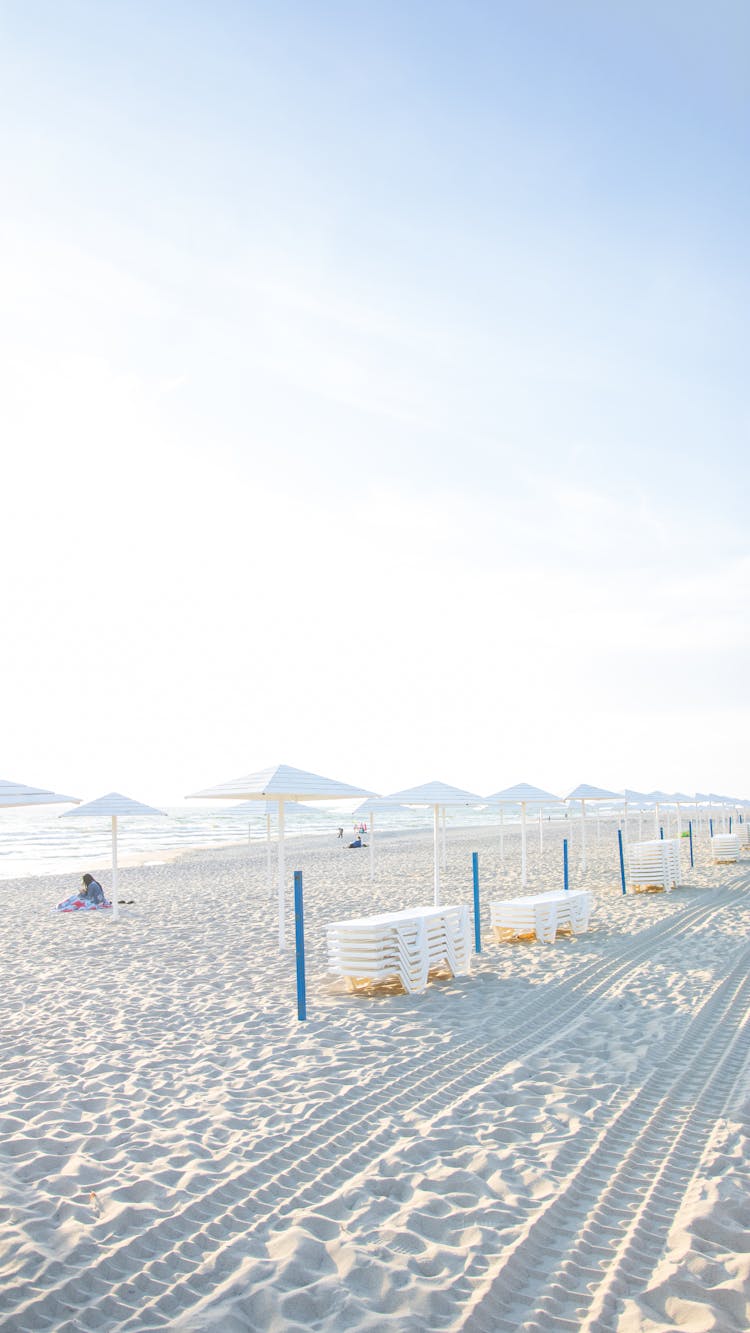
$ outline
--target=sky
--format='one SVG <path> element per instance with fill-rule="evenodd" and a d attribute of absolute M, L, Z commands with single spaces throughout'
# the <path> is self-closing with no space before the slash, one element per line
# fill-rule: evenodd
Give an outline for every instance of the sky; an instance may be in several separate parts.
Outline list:
<path fill-rule="evenodd" d="M 750 10 L 744 3 L 439 0 L 0 0 L 0 434 L 2 441 L 1 777 L 92 798 L 113 789 L 156 804 L 280 762 L 384 793 L 438 779 L 483 794 L 523 781 L 563 793 L 584 781 L 601 787 L 750 793 L 748 457 Z"/>

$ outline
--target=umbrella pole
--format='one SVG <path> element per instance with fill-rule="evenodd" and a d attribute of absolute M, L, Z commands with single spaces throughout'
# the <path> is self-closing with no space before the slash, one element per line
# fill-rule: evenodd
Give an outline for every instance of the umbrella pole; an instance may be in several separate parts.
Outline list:
<path fill-rule="evenodd" d="M 442 868 L 444 872 L 447 867 L 446 839 L 447 809 L 444 805 L 442 808 Z"/>
<path fill-rule="evenodd" d="M 284 824 L 284 799 L 279 797 L 278 806 L 278 915 L 279 949 L 282 953 L 285 948 L 285 891 Z"/>
<path fill-rule="evenodd" d="M 440 870 L 439 847 L 440 815 L 440 810 L 437 804 L 434 807 L 434 905 L 437 907 L 440 903 Z"/>
<path fill-rule="evenodd" d="M 501 863 L 504 863 L 504 810 L 501 804 L 500 811 L 500 855 Z"/>
<path fill-rule="evenodd" d="M 540 808 L 539 815 L 539 844 L 540 854 L 544 853 L 543 852 L 543 813 Z"/>
<path fill-rule="evenodd" d="M 585 875 L 587 869 L 586 854 L 586 836 L 585 813 L 585 800 L 581 799 L 581 840 L 582 844 L 581 851 L 581 859 L 582 871 Z"/>
<path fill-rule="evenodd" d="M 267 864 L 267 882 L 269 895 L 271 894 L 272 888 L 272 866 L 271 843 L 271 816 L 267 810 L 266 818 Z"/>
<path fill-rule="evenodd" d="M 369 810 L 370 824 L 369 864 L 370 872 L 370 879 L 371 885 L 374 881 L 374 839 L 375 835 L 374 824 L 374 809 Z"/>
<path fill-rule="evenodd" d="M 111 818 L 112 834 L 112 882 L 113 918 L 117 919 L 119 915 L 118 898 L 117 873 L 117 816 L 113 815 Z"/>
<path fill-rule="evenodd" d="M 522 886 L 526 888 L 527 880 L 526 847 L 526 803 L 521 801 L 521 868 Z"/>

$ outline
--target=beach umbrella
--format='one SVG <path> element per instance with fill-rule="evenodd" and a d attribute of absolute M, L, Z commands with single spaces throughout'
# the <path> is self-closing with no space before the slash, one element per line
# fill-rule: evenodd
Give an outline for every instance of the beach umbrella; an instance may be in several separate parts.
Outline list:
<path fill-rule="evenodd" d="M 282 764 L 270 767 L 193 794 L 186 799 L 234 799 L 246 801 L 262 801 L 272 797 L 278 808 L 278 925 L 279 947 L 282 952 L 285 947 L 285 862 L 284 819 L 285 803 L 289 801 L 341 800 L 372 795 L 367 789 L 353 786 Z"/>
<path fill-rule="evenodd" d="M 586 784 L 581 784 L 564 798 L 567 802 L 580 801 L 581 805 L 581 847 L 582 853 L 581 868 L 585 874 L 587 867 L 586 859 L 585 820 L 585 812 L 586 802 L 607 801 L 623 802 L 624 798 L 621 794 Z"/>
<path fill-rule="evenodd" d="M 736 803 L 735 799 L 729 796 L 723 795 L 712 794 L 711 798 L 722 810 L 722 826 L 726 829 L 727 823 L 728 811 L 736 809 Z"/>
<path fill-rule="evenodd" d="M 628 829 L 627 825 L 628 817 L 628 806 L 632 805 L 639 814 L 639 840 L 642 836 L 643 810 L 651 808 L 651 803 L 646 794 L 632 789 L 624 789 L 625 808 L 626 842 L 628 839 Z"/>
<path fill-rule="evenodd" d="M 37 788 L 5 780 L 0 780 L 0 808 L 11 808 L 25 806 L 58 803 L 79 804 L 81 799 L 55 793 L 51 790 Z"/>
<path fill-rule="evenodd" d="M 111 821 L 112 849 L 112 884 L 111 888 L 114 918 L 118 918 L 117 881 L 117 839 L 118 821 L 119 817 L 138 818 L 161 816 L 167 817 L 165 812 L 149 806 L 118 793 L 113 792 L 79 806 L 75 809 L 62 814 L 59 818 L 82 818 L 109 817 Z"/>
<path fill-rule="evenodd" d="M 676 792 L 671 795 L 670 800 L 676 807 L 677 813 L 677 828 L 678 836 L 681 836 L 682 831 L 681 808 L 684 804 L 690 806 L 694 805 L 694 799 L 688 795 L 680 792 Z"/>
<path fill-rule="evenodd" d="M 658 789 L 647 794 L 647 799 L 654 805 L 655 813 L 655 818 L 654 835 L 658 838 L 660 834 L 661 820 L 660 808 L 664 803 L 669 804 L 671 800 L 670 795 Z"/>
<path fill-rule="evenodd" d="M 710 794 L 704 793 L 696 792 L 695 797 L 698 819 L 699 828 L 702 828 L 702 814 L 707 818 L 710 818 L 712 804 Z M 701 808 L 708 805 L 708 812 Z"/>
<path fill-rule="evenodd" d="M 526 809 L 528 805 L 542 805 L 550 803 L 561 804 L 560 798 L 542 789 L 526 783 L 522 783 L 495 793 L 485 799 L 487 804 L 512 805 L 519 805 L 521 809 L 521 862 L 522 884 L 525 888 L 527 881 Z"/>
<path fill-rule="evenodd" d="M 733 809 L 735 805 L 733 798 L 715 793 L 711 793 L 709 799 L 711 805 L 717 805 L 722 813 L 722 827 L 726 828 L 727 815 L 728 809 Z"/>
<path fill-rule="evenodd" d="M 370 869 L 370 881 L 374 882 L 375 829 L 375 813 L 384 811 L 397 812 L 405 812 L 408 808 L 404 803 L 385 797 L 374 797 L 364 800 L 351 812 L 355 815 L 368 815 L 369 832 L 368 838 Z"/>
<path fill-rule="evenodd" d="M 440 906 L 440 875 L 439 842 L 440 812 L 451 806 L 484 805 L 483 797 L 438 781 L 433 781 L 420 786 L 389 794 L 387 799 L 406 805 L 432 806 L 433 810 L 434 848 L 434 906 Z"/>
<path fill-rule="evenodd" d="M 267 863 L 267 880 L 270 893 L 272 886 L 271 819 L 278 813 L 278 804 L 276 800 L 254 801 L 249 800 L 232 807 L 232 813 L 247 817 L 248 821 L 248 848 L 250 843 L 250 822 L 252 816 L 257 816 L 265 819 L 266 833 Z M 294 801 L 287 801 L 285 808 L 319 814 L 313 806 Z M 333 812 L 324 812 L 334 818 Z"/>

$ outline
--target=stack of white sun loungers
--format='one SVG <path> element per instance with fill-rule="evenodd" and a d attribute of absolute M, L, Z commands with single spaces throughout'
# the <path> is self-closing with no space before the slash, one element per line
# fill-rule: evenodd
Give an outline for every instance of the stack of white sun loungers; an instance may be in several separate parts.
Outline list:
<path fill-rule="evenodd" d="M 430 970 L 446 964 L 455 977 L 469 972 L 470 942 L 468 908 L 464 905 L 412 909 L 354 920 L 337 922 L 327 926 L 329 971 L 348 979 L 351 986 L 358 980 L 381 981 L 397 978 L 408 993 L 417 993 L 425 988 Z"/>
<path fill-rule="evenodd" d="M 513 899 L 490 902 L 490 921 L 496 940 L 501 939 L 503 932 L 518 936 L 534 934 L 541 943 L 553 943 L 558 930 L 569 930 L 576 934 L 587 931 L 593 903 L 593 894 L 585 890 L 561 890 L 529 895 Z"/>
<path fill-rule="evenodd" d="M 677 839 L 657 839 L 633 844 L 628 849 L 627 861 L 628 865 L 628 883 L 633 888 L 659 888 L 669 891 L 679 884 L 681 875 L 680 854 L 680 846 Z"/>
<path fill-rule="evenodd" d="M 745 821 L 736 825 L 735 832 L 738 838 L 741 851 L 750 847 L 750 823 Z"/>
<path fill-rule="evenodd" d="M 740 849 L 739 837 L 735 834 L 715 834 L 711 839 L 711 855 L 714 863 L 728 863 L 735 862 L 739 859 Z"/>

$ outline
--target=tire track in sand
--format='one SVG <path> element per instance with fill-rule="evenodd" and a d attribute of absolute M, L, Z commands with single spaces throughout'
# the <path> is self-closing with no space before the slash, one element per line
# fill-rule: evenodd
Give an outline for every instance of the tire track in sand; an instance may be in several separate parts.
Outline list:
<path fill-rule="evenodd" d="M 218 1181 L 216 1185 L 166 1216 L 161 1214 L 132 1235 L 103 1237 L 92 1263 L 91 1244 L 76 1246 L 63 1264 L 55 1260 L 5 1293 L 13 1300 L 13 1329 L 65 1328 L 60 1319 L 85 1306 L 89 1327 L 131 1328 L 163 1326 L 196 1303 L 197 1293 L 189 1282 L 220 1253 L 222 1270 L 235 1258 L 238 1265 L 252 1251 L 261 1259 L 265 1253 L 264 1237 L 300 1208 L 317 1206 L 349 1186 L 353 1178 L 392 1150 L 398 1133 L 393 1126 L 371 1130 L 389 1114 L 406 1126 L 416 1118 L 434 1118 L 499 1077 L 512 1062 L 560 1037 L 561 1030 L 578 1021 L 590 1004 L 621 984 L 633 967 L 651 956 L 655 944 L 687 935 L 716 914 L 735 896 L 730 883 L 704 903 L 693 906 L 624 940 L 624 948 L 615 966 L 607 959 L 584 963 L 569 979 L 545 986 L 513 1015 L 514 1040 L 507 1043 L 500 1034 L 491 1050 L 485 1033 L 441 1053 L 441 1084 L 437 1089 L 431 1070 L 417 1077 L 408 1053 L 390 1073 L 387 1096 L 380 1086 L 349 1095 L 343 1112 L 322 1105 L 308 1129 L 296 1140 L 286 1140 Z M 135 1323 L 131 1295 L 136 1282 L 140 1309 Z"/>
<path fill-rule="evenodd" d="M 676 1047 L 604 1126 L 596 1142 L 563 1186 L 489 1272 L 467 1318 L 458 1326 L 468 1333 L 549 1333 L 550 1326 L 563 1333 L 613 1333 L 618 1300 L 632 1287 L 641 1287 L 657 1263 L 681 1201 L 700 1162 L 709 1137 L 747 1063 L 750 1047 L 747 1001 L 750 996 L 750 949 L 746 949 L 737 963 L 696 1010 Z M 539 1292 L 540 1274 L 546 1274 L 544 1288 Z M 591 1191 L 596 1191 L 596 1203 L 590 1207 Z"/>

